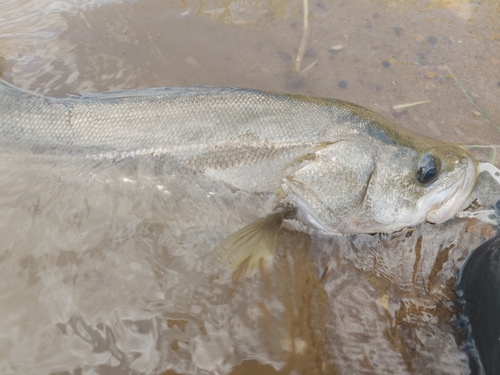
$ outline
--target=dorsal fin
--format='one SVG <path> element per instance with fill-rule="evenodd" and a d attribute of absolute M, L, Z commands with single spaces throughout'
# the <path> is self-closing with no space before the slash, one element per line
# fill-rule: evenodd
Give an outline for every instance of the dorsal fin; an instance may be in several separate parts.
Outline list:
<path fill-rule="evenodd" d="M 219 88 L 208 86 L 198 86 L 196 87 L 172 87 L 150 88 L 136 89 L 113 91 L 98 93 L 81 93 L 77 95 L 68 95 L 68 98 L 80 100 L 109 100 L 125 98 L 138 97 L 156 96 L 169 97 L 173 98 L 188 95 L 213 94 L 219 92 L 225 91 L 240 90 L 235 88 Z"/>
<path fill-rule="evenodd" d="M 0 79 L 0 90 L 4 90 L 15 91 L 24 92 L 35 95 L 39 95 L 27 90 L 21 89 L 17 87 L 12 84 L 1 78 Z"/>
<path fill-rule="evenodd" d="M 165 98 L 169 97 L 172 98 L 191 95 L 212 94 L 216 93 L 242 90 L 243 89 L 230 87 L 221 88 L 210 86 L 196 86 L 194 87 L 162 87 L 120 90 L 95 93 L 87 93 L 71 94 L 67 95 L 67 99 L 86 100 L 110 100 L 123 98 L 142 97 L 148 97 L 161 96 Z M 43 97 L 44 95 L 28 90 L 22 89 L 0 78 L 0 90 L 16 91 L 22 93 Z M 56 98 L 58 100 L 64 98 Z"/>

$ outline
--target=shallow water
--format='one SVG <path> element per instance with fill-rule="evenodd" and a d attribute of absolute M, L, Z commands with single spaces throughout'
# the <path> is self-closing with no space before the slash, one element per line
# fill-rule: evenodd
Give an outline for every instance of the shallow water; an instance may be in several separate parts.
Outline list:
<path fill-rule="evenodd" d="M 210 251 L 223 237 L 272 209 L 266 198 L 231 190 L 164 157 L 143 157 L 114 163 L 16 156 L 0 159 L 0 374 L 251 374 L 255 373 L 348 374 L 416 373 L 470 374 L 467 356 L 459 349 L 464 343 L 452 324 L 456 311 L 454 285 L 456 271 L 468 253 L 494 231 L 476 222 L 455 219 L 439 226 L 427 225 L 392 235 L 341 237 L 310 236 L 282 229 L 278 241 L 278 253 L 271 272 L 233 281 L 229 269 Z M 448 65 L 495 120 L 500 118 L 500 6 L 493 1 L 345 1 L 309 3 L 310 34 L 301 69 L 316 64 L 299 75 L 295 70 L 295 59 L 302 35 L 302 1 L 94 1 L 90 2 L 26 0 L 0 3 L 0 52 L 5 79 L 21 87 L 53 96 L 82 92 L 142 87 L 200 85 L 235 86 L 327 96 L 353 101 L 372 109 L 403 126 L 437 138 L 469 144 L 497 144 L 500 136 L 480 117 L 443 66 Z M 427 100 L 431 101 L 399 112 L 392 109 L 394 105 Z"/>

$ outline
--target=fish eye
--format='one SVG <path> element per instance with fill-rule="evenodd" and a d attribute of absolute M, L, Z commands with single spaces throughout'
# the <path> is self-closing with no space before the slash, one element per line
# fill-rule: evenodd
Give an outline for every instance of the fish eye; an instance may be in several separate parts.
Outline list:
<path fill-rule="evenodd" d="M 417 168 L 417 178 L 420 183 L 426 184 L 432 182 L 436 180 L 441 170 L 441 162 L 439 158 L 434 156 L 429 153 L 425 153 L 421 158 L 418 163 Z"/>

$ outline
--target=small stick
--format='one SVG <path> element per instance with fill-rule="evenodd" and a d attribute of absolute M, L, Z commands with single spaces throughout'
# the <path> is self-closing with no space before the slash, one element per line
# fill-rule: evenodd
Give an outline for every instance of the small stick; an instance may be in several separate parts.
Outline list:
<path fill-rule="evenodd" d="M 417 105 L 429 103 L 430 101 L 428 100 L 426 101 L 421 101 L 412 103 L 402 104 L 394 106 L 393 105 L 393 110 L 402 109 Z"/>
<path fill-rule="evenodd" d="M 304 13 L 303 26 L 303 33 L 301 41 L 296 59 L 295 67 L 296 73 L 300 72 L 301 68 L 301 62 L 306 50 L 308 37 L 309 37 L 309 32 L 308 17 L 309 13 L 308 8 L 308 0 L 303 0 Z"/>
<path fill-rule="evenodd" d="M 496 132 L 500 132 L 500 129 L 486 111 L 471 95 L 465 85 L 453 74 L 449 68 L 445 65 L 446 68 L 449 72 L 452 77 L 459 86 L 466 96 L 470 101 L 478 110 L 484 119 L 485 119 L 498 131 Z"/>
<path fill-rule="evenodd" d="M 305 76 L 310 69 L 315 66 L 318 61 L 317 59 L 315 62 L 314 60 L 314 62 L 310 64 L 301 71 L 300 74 L 301 76 Z"/>

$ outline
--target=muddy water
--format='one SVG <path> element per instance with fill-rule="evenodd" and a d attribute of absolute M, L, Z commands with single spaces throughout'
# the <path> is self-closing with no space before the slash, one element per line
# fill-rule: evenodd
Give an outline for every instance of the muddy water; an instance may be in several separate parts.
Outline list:
<path fill-rule="evenodd" d="M 229 271 L 210 250 L 226 235 L 269 211 L 269 203 L 260 197 L 232 191 L 169 160 L 145 157 L 115 164 L 21 157 L 0 162 L 0 374 L 253 374 L 361 374 L 410 373 L 470 374 L 467 356 L 460 350 L 464 343 L 452 324 L 456 311 L 453 287 L 456 270 L 469 252 L 493 231 L 473 221 L 453 220 L 439 226 L 427 225 L 392 235 L 362 235 L 349 238 L 313 236 L 282 230 L 278 240 L 278 253 L 271 273 L 233 280 Z M 457 74 L 494 120 L 500 121 L 500 6 L 494 1 L 309 1 L 309 41 L 298 74 L 295 61 L 303 32 L 302 1 L 88 1 L 15 0 L 0 3 L 0 56 L 4 78 L 23 88 L 52 96 L 140 87 L 206 85 L 243 87 L 310 94 L 350 100 L 374 110 L 404 127 L 441 139 L 472 144 L 499 144 L 500 137 L 469 102 L 446 70 L 445 65 Z M 393 106 L 420 101 L 429 102 L 398 111 Z"/>

